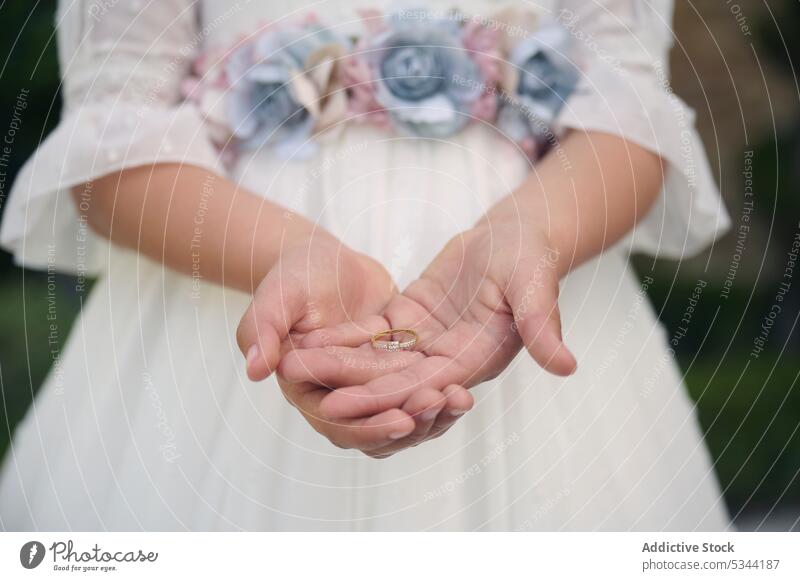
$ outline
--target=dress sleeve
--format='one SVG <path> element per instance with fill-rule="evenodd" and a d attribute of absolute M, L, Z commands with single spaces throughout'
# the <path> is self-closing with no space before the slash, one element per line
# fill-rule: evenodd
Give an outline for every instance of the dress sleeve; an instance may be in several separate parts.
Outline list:
<path fill-rule="evenodd" d="M 672 43 L 672 0 L 591 0 L 561 0 L 558 16 L 573 37 L 585 71 L 578 88 L 562 110 L 557 125 L 562 129 L 570 128 L 619 135 L 661 156 L 666 163 L 664 188 L 653 208 L 634 229 L 628 242 L 632 250 L 662 257 L 677 258 L 697 254 L 727 229 L 730 221 L 709 165 L 704 148 L 694 125 L 694 112 L 671 91 L 668 80 L 668 56 Z"/>
<path fill-rule="evenodd" d="M 93 0 L 62 0 L 59 4 L 56 25 L 58 39 L 63 101 L 61 120 L 20 171 L 11 190 L 0 233 L 0 245 L 13 254 L 17 263 L 31 268 L 51 268 L 66 272 L 91 275 L 104 267 L 108 253 L 107 241 L 92 233 L 69 192 L 73 186 L 88 183 L 85 196 L 91 196 L 91 180 L 121 169 L 162 162 L 176 162 L 202 166 L 216 172 L 223 171 L 219 156 L 208 137 L 199 112 L 189 103 L 182 103 L 180 87 L 200 42 L 195 0 L 178 0 L 97 2 Z"/>

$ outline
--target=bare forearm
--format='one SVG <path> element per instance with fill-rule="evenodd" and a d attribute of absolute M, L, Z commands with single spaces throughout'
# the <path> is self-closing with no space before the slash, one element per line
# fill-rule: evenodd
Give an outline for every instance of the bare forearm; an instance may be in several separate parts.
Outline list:
<path fill-rule="evenodd" d="M 491 209 L 482 224 L 517 223 L 524 227 L 535 225 L 546 229 L 550 242 L 559 253 L 562 274 L 600 253 L 605 248 L 620 240 L 652 206 L 660 191 L 663 179 L 663 162 L 660 157 L 619 137 L 597 133 L 571 132 L 560 142 L 561 151 L 553 150 L 536 166 L 535 170 L 518 189 Z"/>
<path fill-rule="evenodd" d="M 174 164 L 162 164 L 124 170 L 73 189 L 73 196 L 80 203 L 90 225 L 94 230 L 117 244 L 133 249 L 180 272 L 198 274 L 203 278 L 249 292 L 259 283 L 279 257 L 281 249 L 311 235 L 313 226 L 303 218 L 236 186 L 232 182 L 199 167 Z M 328 236 L 323 232 L 315 232 L 315 236 Z"/>

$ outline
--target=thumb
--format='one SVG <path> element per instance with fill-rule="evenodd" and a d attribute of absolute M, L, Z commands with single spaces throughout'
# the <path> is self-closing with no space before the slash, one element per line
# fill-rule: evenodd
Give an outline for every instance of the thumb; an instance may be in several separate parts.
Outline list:
<path fill-rule="evenodd" d="M 281 267 L 279 263 L 270 271 L 257 288 L 251 303 L 241 320 L 237 332 L 237 343 L 245 357 L 248 377 L 254 381 L 263 380 L 276 370 L 281 356 L 281 345 L 295 324 L 305 316 L 308 293 L 304 283 L 296 277 L 281 274 Z"/>
<path fill-rule="evenodd" d="M 535 265 L 533 269 L 515 273 L 514 281 L 507 290 L 506 295 L 514 317 L 514 325 L 530 355 L 543 368 L 552 374 L 564 376 L 574 373 L 577 367 L 576 359 L 563 342 L 560 311 L 558 304 L 558 280 L 552 268 L 542 267 Z"/>

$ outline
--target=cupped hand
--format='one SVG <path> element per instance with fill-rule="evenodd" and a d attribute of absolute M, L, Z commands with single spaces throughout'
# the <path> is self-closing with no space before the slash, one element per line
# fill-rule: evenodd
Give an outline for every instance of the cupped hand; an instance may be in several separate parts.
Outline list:
<path fill-rule="evenodd" d="M 246 358 L 248 375 L 254 382 L 268 377 L 276 368 L 282 352 L 291 347 L 290 336 L 296 339 L 311 331 L 378 312 L 385 307 L 396 290 L 389 274 L 379 263 L 364 255 L 351 250 L 327 233 L 319 232 L 286 246 L 277 262 L 257 287 L 250 305 L 242 318 L 237 331 L 237 342 Z"/>
<path fill-rule="evenodd" d="M 302 339 L 301 348 L 285 355 L 278 372 L 289 381 L 312 382 L 335 389 L 319 402 L 320 412 L 326 417 L 352 421 L 414 406 L 418 397 L 432 400 L 437 393 L 454 400 L 449 409 L 425 422 L 419 422 L 407 436 L 368 451 L 373 456 L 385 456 L 443 433 L 472 403 L 472 396 L 460 386 L 470 387 L 494 377 L 504 370 L 523 346 L 543 368 L 559 376 L 573 373 L 577 362 L 563 343 L 558 305 L 558 283 L 561 271 L 558 253 L 549 245 L 546 233 L 535 224 L 483 224 L 452 239 L 421 276 L 401 294 L 393 296 L 381 315 L 310 332 Z M 370 347 L 371 334 L 390 328 L 414 328 L 421 338 L 413 351 L 387 353 Z"/>
<path fill-rule="evenodd" d="M 390 276 L 379 263 L 348 248 L 326 233 L 319 232 L 313 236 L 287 246 L 277 263 L 259 285 L 237 331 L 237 342 L 246 359 L 247 373 L 252 381 L 263 380 L 275 371 L 282 356 L 290 351 L 310 332 L 350 321 L 362 319 L 382 311 L 397 291 Z M 388 408 L 372 415 L 355 418 L 327 418 L 319 406 L 331 389 L 312 380 L 287 380 L 279 376 L 278 382 L 286 398 L 314 428 L 337 446 L 367 451 L 382 447 L 419 429 L 429 418 L 462 402 L 464 395 L 454 388 L 445 393 L 432 390 L 422 390 L 401 409 Z"/>

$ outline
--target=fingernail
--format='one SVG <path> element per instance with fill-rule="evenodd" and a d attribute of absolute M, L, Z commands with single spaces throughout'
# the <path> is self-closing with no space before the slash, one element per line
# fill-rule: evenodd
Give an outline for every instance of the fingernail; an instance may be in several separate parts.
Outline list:
<path fill-rule="evenodd" d="M 453 416 L 457 417 L 465 414 L 468 410 L 456 409 L 454 409 L 449 412 L 451 416 Z"/>
<path fill-rule="evenodd" d="M 404 432 L 396 432 L 390 433 L 388 437 L 392 440 L 398 440 L 403 438 L 410 434 L 410 431 L 406 431 Z"/>
<path fill-rule="evenodd" d="M 578 365 L 577 359 L 574 355 L 568 348 L 564 347 L 569 357 L 572 361 L 572 368 L 570 372 L 569 371 L 569 375 L 573 375 L 577 371 Z"/>
<path fill-rule="evenodd" d="M 250 368 L 259 356 L 259 351 L 258 346 L 254 344 L 248 350 L 246 356 L 246 363 L 248 368 Z"/>
<path fill-rule="evenodd" d="M 437 417 L 439 410 L 435 409 L 431 410 L 429 410 L 421 414 L 420 418 L 424 421 L 430 421 Z"/>

